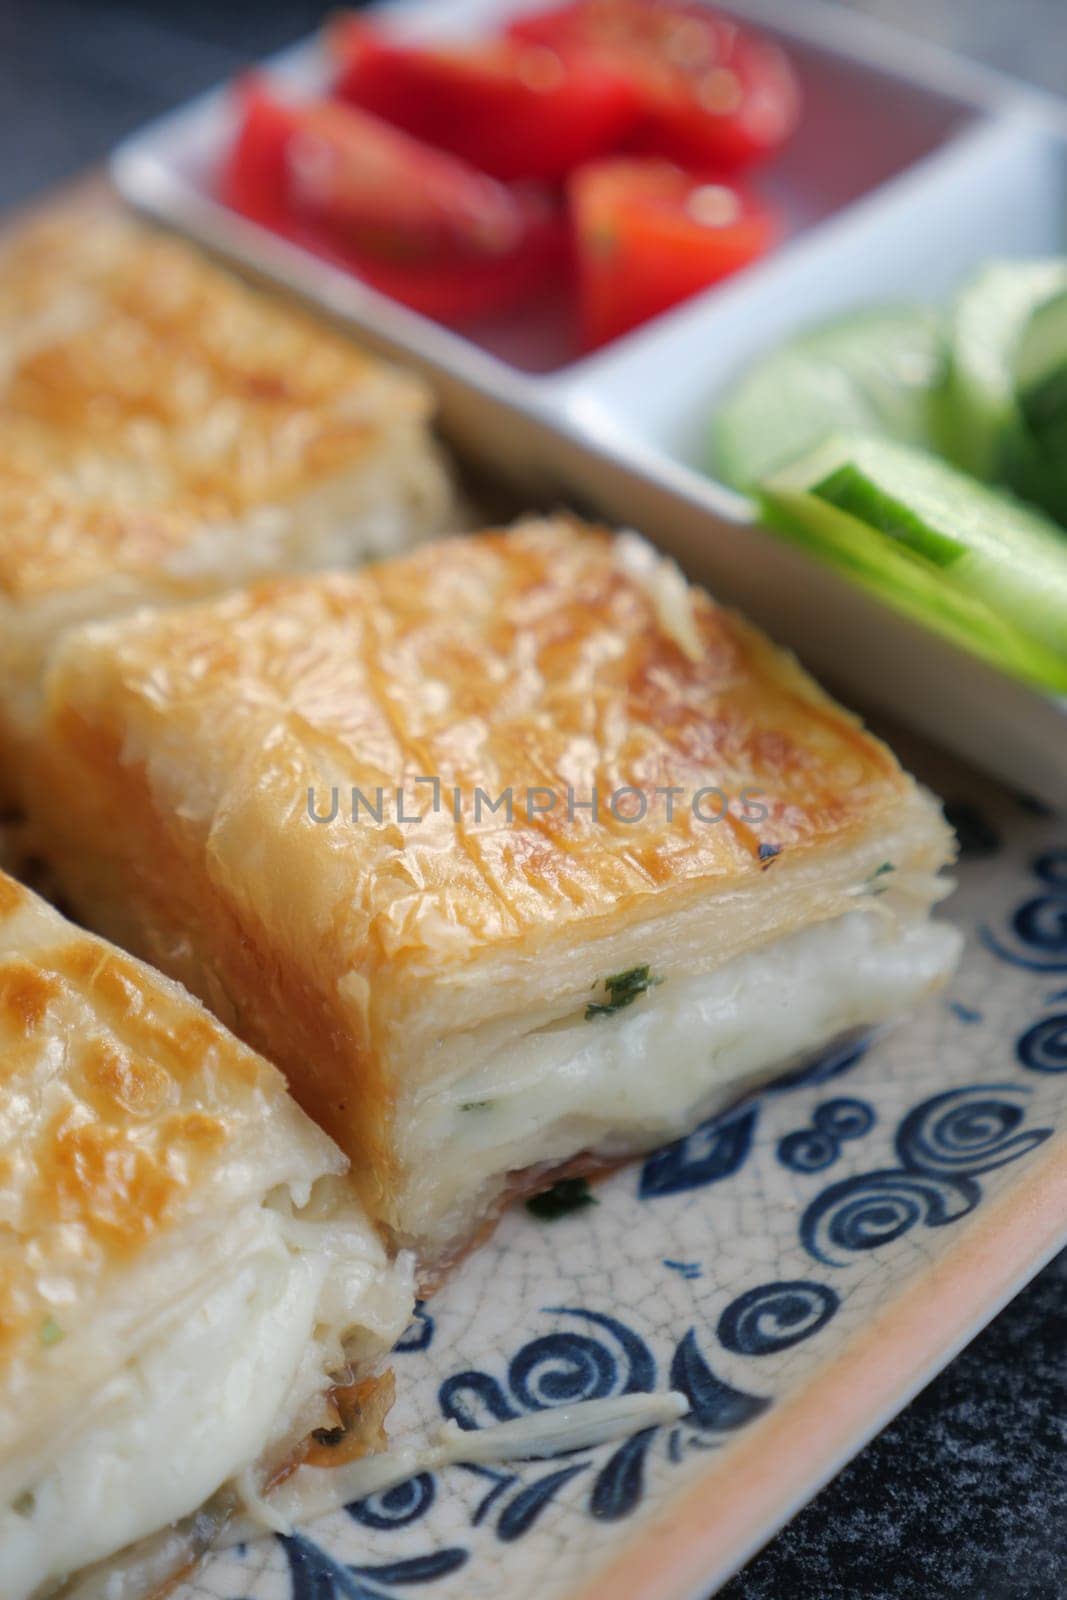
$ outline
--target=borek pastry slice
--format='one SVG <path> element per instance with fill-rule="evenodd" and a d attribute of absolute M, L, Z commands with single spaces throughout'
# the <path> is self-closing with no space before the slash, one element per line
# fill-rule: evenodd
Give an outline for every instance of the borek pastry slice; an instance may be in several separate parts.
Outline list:
<path fill-rule="evenodd" d="M 227 1512 L 304 1456 L 310 1430 L 337 1425 L 336 1386 L 361 1376 L 365 1443 L 375 1444 L 392 1385 L 374 1366 L 402 1329 L 412 1308 L 410 1263 L 391 1263 L 342 1173 L 344 1157 L 293 1103 L 278 1072 L 237 1041 L 175 984 L 73 926 L 30 892 L 0 874 L 0 1595 L 6 1600 L 50 1595 L 72 1575 L 125 1551 L 123 1596 L 152 1590 L 193 1559 Z"/>
<path fill-rule="evenodd" d="M 13 234 L 0 252 L 0 773 L 8 767 L 8 798 L 21 790 L 19 758 L 36 731 L 42 662 L 64 627 L 148 604 L 167 605 L 205 596 L 271 573 L 353 564 L 366 556 L 393 553 L 440 529 L 450 513 L 449 485 L 429 430 L 430 396 L 422 383 L 385 365 L 311 317 L 244 285 L 183 243 L 136 224 L 71 208 Z"/>
<path fill-rule="evenodd" d="M 437 545 L 357 574 L 276 583 L 177 615 L 143 616 L 72 637 L 51 680 L 49 732 L 57 770 L 39 814 L 50 855 L 75 903 L 102 927 L 181 978 L 286 1072 L 296 1097 L 354 1158 L 370 1207 L 433 1275 L 479 1233 L 508 1197 L 547 1185 L 557 1173 L 608 1164 L 678 1136 L 749 1088 L 843 1035 L 911 1007 L 954 966 L 958 934 L 929 917 L 953 843 L 938 808 L 876 739 L 745 622 L 712 602 L 632 534 L 613 539 L 560 519 Z"/>

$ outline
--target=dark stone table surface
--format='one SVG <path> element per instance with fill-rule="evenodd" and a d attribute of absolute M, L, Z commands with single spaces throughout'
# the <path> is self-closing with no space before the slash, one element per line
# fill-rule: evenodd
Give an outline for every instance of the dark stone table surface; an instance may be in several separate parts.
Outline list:
<path fill-rule="evenodd" d="M 1067 1600 L 1067 1260 L 1061 1256 L 721 1593 L 726 1600 Z M 63 0 L 0 0 L 0 206 L 13 204 L 101 159 L 118 139 L 146 119 L 309 30 L 330 7 L 308 0 L 112 0 L 102 4 Z M 852 0 L 856 8 L 1051 88 L 1067 88 L 1067 0 Z"/>

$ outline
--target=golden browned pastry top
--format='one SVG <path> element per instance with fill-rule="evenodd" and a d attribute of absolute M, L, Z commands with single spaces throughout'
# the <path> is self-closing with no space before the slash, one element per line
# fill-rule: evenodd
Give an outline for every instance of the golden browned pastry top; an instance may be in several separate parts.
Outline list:
<path fill-rule="evenodd" d="M 616 540 L 562 520 L 437 544 L 355 575 L 278 582 L 177 614 L 137 618 L 75 639 L 55 681 L 59 735 L 79 726 L 82 759 L 144 765 L 160 814 L 203 836 L 215 884 L 310 963 L 369 976 L 378 999 L 410 966 L 457 969 L 491 948 L 513 943 L 530 955 L 572 923 L 594 936 L 611 922 L 664 913 L 697 897 L 747 886 L 780 860 L 841 849 L 878 833 L 914 786 L 885 747 L 824 695 L 791 658 L 684 580 L 632 535 Z M 611 817 L 605 801 L 627 785 L 651 797 L 640 824 Z M 714 825 L 694 814 L 693 796 L 714 786 L 730 800 L 730 816 Z M 479 788 L 494 801 L 511 788 L 514 815 L 473 810 Z M 741 791 L 760 791 L 765 820 L 746 819 Z M 353 787 L 383 813 L 350 818 Z M 307 798 L 326 816 L 336 788 L 340 813 L 330 824 L 311 820 Z M 557 796 L 552 810 L 527 810 L 537 787 Z M 597 819 L 584 808 L 595 788 L 601 801 Z M 668 821 L 664 788 L 680 792 Z M 699 804 L 705 817 L 721 805 L 710 795 Z"/>
<path fill-rule="evenodd" d="M 358 464 L 393 426 L 426 416 L 429 398 L 418 380 L 387 367 L 314 319 L 246 286 L 177 240 L 128 221 L 73 210 L 17 232 L 0 253 L 0 594 L 21 597 L 81 584 L 105 572 L 151 573 L 207 526 L 290 500 Z"/>
<path fill-rule="evenodd" d="M 97 939 L 81 933 L 29 892 L 0 874 L 0 1360 L 7 1374 L 14 1356 L 34 1363 L 78 1328 L 88 1300 L 107 1295 L 109 1282 L 197 1214 L 221 1227 L 243 1192 L 263 1183 L 287 1140 L 321 1158 L 323 1138 L 305 1123 L 286 1095 L 280 1075 L 235 1040 L 180 988 Z"/>

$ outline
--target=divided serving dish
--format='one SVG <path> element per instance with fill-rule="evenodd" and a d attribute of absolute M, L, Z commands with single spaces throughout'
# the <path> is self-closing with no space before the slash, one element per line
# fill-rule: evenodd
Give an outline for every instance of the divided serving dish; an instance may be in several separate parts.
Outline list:
<path fill-rule="evenodd" d="M 1061 251 L 1067 232 L 1067 111 L 1060 102 L 820 1 L 741 0 L 732 10 L 781 38 L 800 73 L 807 108 L 798 133 L 762 181 L 785 215 L 788 238 L 776 254 L 591 356 L 574 357 L 567 327 L 540 312 L 492 325 L 471 339 L 413 313 L 319 258 L 229 211 L 215 195 L 216 174 L 236 122 L 229 86 L 211 92 L 132 137 L 113 156 L 112 174 L 123 197 L 257 273 L 318 303 L 373 344 L 428 373 L 438 393 L 444 427 L 463 453 L 541 502 L 576 501 L 608 519 L 640 527 L 718 597 L 743 609 L 852 702 L 887 714 L 1053 806 L 1067 793 L 1067 709 L 1062 700 L 1021 685 L 859 591 L 837 574 L 755 524 L 749 505 L 704 470 L 715 399 L 751 357 L 819 319 L 868 303 L 935 301 L 992 255 L 1033 256 Z M 367 12 L 413 38 L 473 34 L 531 6 L 527 0 L 402 0 Z M 298 93 L 314 93 L 326 82 L 327 64 L 320 42 L 311 39 L 265 63 L 271 78 Z"/>

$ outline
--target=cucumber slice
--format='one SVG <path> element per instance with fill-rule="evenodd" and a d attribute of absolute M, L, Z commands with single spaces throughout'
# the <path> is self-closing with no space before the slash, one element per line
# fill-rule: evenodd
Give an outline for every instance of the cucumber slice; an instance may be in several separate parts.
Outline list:
<path fill-rule="evenodd" d="M 1066 288 L 1038 308 L 1030 318 L 1021 336 L 1014 365 L 1019 407 L 1045 471 L 1055 482 L 1060 500 L 1048 507 L 1067 521 L 1067 292 Z"/>
<path fill-rule="evenodd" d="M 1067 260 L 991 263 L 959 295 L 951 321 L 946 379 L 935 403 L 944 450 L 953 460 L 986 481 L 1002 482 L 1067 522 Z"/>
<path fill-rule="evenodd" d="M 769 477 L 761 487 L 761 503 L 768 522 L 846 571 L 870 591 L 1000 667 L 1042 687 L 1067 694 L 1067 538 L 1050 520 L 922 451 L 866 435 L 842 435 Z"/>
<path fill-rule="evenodd" d="M 735 386 L 716 415 L 713 438 L 714 468 L 727 482 L 748 492 L 768 473 L 816 447 L 833 432 L 854 429 L 884 434 L 909 444 L 928 442 L 930 398 L 942 377 L 944 356 L 939 320 L 933 312 L 920 307 L 896 306 L 853 313 L 813 330 L 758 361 Z"/>
<path fill-rule="evenodd" d="M 1060 399 L 1051 410 L 1061 416 L 1067 408 L 1067 262 L 1063 269 L 1063 288 L 1035 307 L 1020 331 L 1012 365 L 1014 386 L 1019 403 L 1031 424 L 1039 430 L 1049 418 L 1050 411 L 1041 398 L 1056 393 Z"/>

